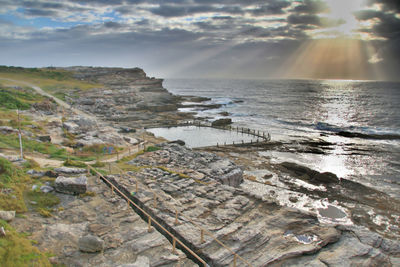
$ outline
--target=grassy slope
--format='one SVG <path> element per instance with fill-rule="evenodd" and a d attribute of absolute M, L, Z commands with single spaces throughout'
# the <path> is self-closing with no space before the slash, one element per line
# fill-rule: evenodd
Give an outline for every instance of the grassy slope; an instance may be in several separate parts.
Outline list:
<path fill-rule="evenodd" d="M 23 213 L 27 211 L 26 203 L 32 199 L 40 201 L 38 208 L 45 209 L 49 209 L 51 204 L 58 203 L 58 198 L 53 195 L 46 195 L 44 199 L 41 195 L 30 198 L 25 198 L 24 191 L 34 182 L 26 173 L 26 169 L 32 167 L 32 165 L 28 163 L 23 167 L 17 167 L 7 160 L 0 157 L 0 210 L 15 210 L 19 214 Z M 7 233 L 6 237 L 0 237 L 0 260 L 1 266 L 51 266 L 46 255 L 33 246 L 33 241 L 29 240 L 27 236 L 21 233 L 19 233 L 5 221 L 0 220 L 0 226 L 4 227 Z M 33 192 L 30 194 L 41 194 L 38 192 Z"/>
<path fill-rule="evenodd" d="M 40 87 L 44 90 L 50 93 L 63 100 L 67 91 L 78 90 L 82 91 L 98 87 L 102 87 L 102 85 L 98 84 L 81 81 L 73 78 L 73 73 L 65 70 L 56 69 L 52 68 L 28 68 L 12 67 L 0 66 L 0 78 L 6 78 L 16 80 L 23 81 L 34 84 Z M 6 85 L 12 83 L 5 81 L 1 81 Z"/>
<path fill-rule="evenodd" d="M 44 216 L 52 216 L 53 207 L 59 203 L 59 199 L 55 195 L 42 193 L 38 190 L 31 190 L 33 184 L 40 186 L 52 178 L 33 179 L 25 173 L 29 168 L 37 167 L 33 162 L 27 162 L 23 167 L 17 167 L 6 159 L 0 158 L 0 210 L 14 210 L 19 214 L 26 212 L 28 207 Z M 73 79 L 72 73 L 63 70 L 45 69 L 26 69 L 0 66 L 0 78 L 5 78 L 27 82 L 37 85 L 63 99 L 68 90 L 85 90 L 100 86 L 96 84 L 87 83 Z M 51 266 L 46 255 L 37 249 L 25 234 L 19 233 L 4 221 L 0 221 L 0 226 L 4 227 L 7 233 L 7 237 L 0 237 L 0 266 Z M 17 85 L 19 83 L 0 80 L 0 126 L 10 126 L 14 128 L 18 127 L 16 109 L 29 109 L 33 103 L 44 101 L 46 98 L 35 93 L 30 88 L 11 88 L 6 86 Z M 67 153 L 64 149 L 50 143 L 39 142 L 31 138 L 23 137 L 24 151 L 38 152 L 56 158 L 75 158 Z M 43 134 L 43 130 L 45 126 L 33 121 L 27 116 L 20 115 L 20 121 L 21 129 L 31 132 L 35 135 Z M 0 134 L 0 148 L 19 148 L 18 135 L 14 134 Z"/>

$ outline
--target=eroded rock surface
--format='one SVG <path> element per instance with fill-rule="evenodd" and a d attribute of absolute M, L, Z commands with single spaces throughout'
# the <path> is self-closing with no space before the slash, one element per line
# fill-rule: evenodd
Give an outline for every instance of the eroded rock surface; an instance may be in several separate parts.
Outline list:
<path fill-rule="evenodd" d="M 243 172 L 241 168 L 228 159 L 220 157 L 211 153 L 201 152 L 197 152 L 183 146 L 172 143 L 167 144 L 159 144 L 160 150 L 138 157 L 130 162 L 130 164 L 145 165 L 151 165 L 155 166 L 162 165 L 175 171 L 192 176 L 198 180 L 206 182 L 214 180 L 224 184 L 236 187 L 240 185 L 243 180 Z"/>
<path fill-rule="evenodd" d="M 37 241 L 39 249 L 55 254 L 51 261 L 58 264 L 68 266 L 102 267 L 129 266 L 163 266 L 170 267 L 177 266 L 179 261 L 182 267 L 198 266 L 191 261 L 178 249 L 176 255 L 172 253 L 172 246 L 167 239 L 156 231 L 148 234 L 147 222 L 143 221 L 127 204 L 124 200 L 112 193 L 106 185 L 93 176 L 88 176 L 88 189 L 93 196 L 80 197 L 66 194 L 55 193 L 60 198 L 61 202 L 56 208 L 58 211 L 53 212 L 53 217 L 45 218 L 36 213 L 28 213 L 25 218 L 16 217 L 13 221 L 13 226 L 19 230 L 30 234 L 31 238 Z M 79 240 L 86 236 L 95 236 L 96 242 L 89 241 L 90 246 L 83 246 Z M 89 247 L 91 253 L 81 251 L 82 247 Z M 102 247 L 103 243 L 103 252 L 97 251 Z"/>

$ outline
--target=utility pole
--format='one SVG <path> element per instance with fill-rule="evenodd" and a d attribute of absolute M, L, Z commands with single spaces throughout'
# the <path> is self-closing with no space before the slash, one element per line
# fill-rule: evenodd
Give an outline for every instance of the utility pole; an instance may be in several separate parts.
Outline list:
<path fill-rule="evenodd" d="M 22 139 L 21 131 L 20 122 L 20 116 L 19 111 L 17 108 L 17 112 L 18 126 L 18 135 L 19 139 L 20 151 L 20 159 L 23 160 L 23 154 Z"/>

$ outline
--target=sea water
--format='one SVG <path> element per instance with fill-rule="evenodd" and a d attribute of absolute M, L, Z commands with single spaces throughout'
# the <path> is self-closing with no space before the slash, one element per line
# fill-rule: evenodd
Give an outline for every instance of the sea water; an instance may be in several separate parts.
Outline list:
<path fill-rule="evenodd" d="M 330 171 L 342 178 L 353 180 L 379 189 L 396 197 L 400 197 L 400 83 L 371 81 L 315 80 L 243 80 L 167 79 L 164 83 L 165 88 L 176 95 L 192 95 L 212 98 L 206 104 L 222 104 L 219 109 L 204 110 L 200 108 L 182 108 L 186 112 L 196 112 L 196 116 L 214 119 L 222 118 L 221 112 L 228 112 L 236 126 L 269 132 L 273 141 L 302 144 L 306 141 L 320 142 L 325 140 L 329 145 L 323 147 L 324 151 L 319 154 L 304 152 L 298 149 L 291 151 L 265 151 L 260 153 L 271 158 L 273 162 L 290 161 L 310 167 L 319 171 Z M 361 137 L 345 137 L 338 135 L 339 131 L 354 134 L 362 134 Z"/>

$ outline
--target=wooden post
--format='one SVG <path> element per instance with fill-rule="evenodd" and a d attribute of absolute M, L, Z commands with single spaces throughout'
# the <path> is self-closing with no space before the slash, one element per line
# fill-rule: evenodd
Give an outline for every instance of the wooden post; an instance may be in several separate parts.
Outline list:
<path fill-rule="evenodd" d="M 136 185 L 135 188 L 136 186 L 135 190 L 136 188 L 136 193 L 138 193 L 138 180 L 136 178 Z"/>
<path fill-rule="evenodd" d="M 20 116 L 18 108 L 17 110 L 18 126 L 18 134 L 20 149 L 20 159 L 23 160 L 23 150 L 22 139 L 22 135 L 20 127 Z"/>
<path fill-rule="evenodd" d="M 172 252 L 174 254 L 176 254 L 176 240 L 174 236 L 173 238 L 173 242 L 172 243 L 173 247 Z"/>
<path fill-rule="evenodd" d="M 157 198 L 155 193 L 153 193 L 153 207 L 156 208 L 157 206 Z"/>
<path fill-rule="evenodd" d="M 236 267 L 237 259 L 237 254 L 234 254 L 233 266 Z"/>
<path fill-rule="evenodd" d="M 112 196 L 114 193 L 114 188 L 115 187 L 111 186 L 111 190 Z M 128 207 L 129 205 L 129 200 L 128 202 Z"/>
<path fill-rule="evenodd" d="M 200 243 L 204 243 L 205 242 L 204 237 L 204 231 L 205 230 L 201 229 L 201 238 Z"/>
<path fill-rule="evenodd" d="M 149 233 L 152 232 L 151 223 L 151 218 L 149 215 L 148 220 L 148 231 Z"/>
<path fill-rule="evenodd" d="M 87 168 L 87 174 L 90 175 L 90 169 L 88 165 Z"/>

